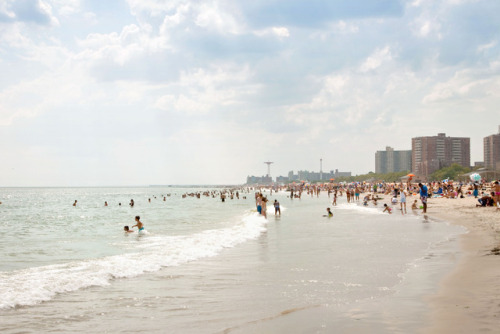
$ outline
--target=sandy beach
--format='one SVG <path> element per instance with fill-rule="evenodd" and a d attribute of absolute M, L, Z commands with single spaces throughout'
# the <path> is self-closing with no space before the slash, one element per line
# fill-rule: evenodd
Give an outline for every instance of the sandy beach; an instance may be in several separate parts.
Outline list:
<path fill-rule="evenodd" d="M 429 297 L 432 310 L 431 325 L 424 329 L 424 333 L 463 333 L 498 332 L 500 325 L 500 271 L 498 249 L 500 242 L 499 234 L 500 230 L 500 212 L 494 207 L 476 207 L 477 201 L 473 196 L 462 199 L 434 198 L 429 201 L 428 216 L 466 227 L 469 232 L 461 236 L 460 243 L 464 253 L 455 270 L 442 281 L 437 295 Z"/>

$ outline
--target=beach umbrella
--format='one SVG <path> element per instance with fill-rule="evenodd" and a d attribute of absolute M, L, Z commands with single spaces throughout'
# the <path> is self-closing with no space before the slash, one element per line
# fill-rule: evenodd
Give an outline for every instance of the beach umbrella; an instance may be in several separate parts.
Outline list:
<path fill-rule="evenodd" d="M 473 181 L 480 181 L 481 179 L 481 175 L 477 173 L 472 174 L 470 175 L 470 179 Z"/>
<path fill-rule="evenodd" d="M 415 174 L 411 174 L 411 173 L 407 175 L 409 178 L 410 176 L 410 178 L 415 176 Z"/>

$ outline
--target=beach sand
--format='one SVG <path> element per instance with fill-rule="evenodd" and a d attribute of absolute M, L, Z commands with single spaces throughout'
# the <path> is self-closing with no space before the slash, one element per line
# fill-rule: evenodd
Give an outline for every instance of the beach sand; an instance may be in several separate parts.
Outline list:
<path fill-rule="evenodd" d="M 428 216 L 466 227 L 469 232 L 461 236 L 460 241 L 464 254 L 454 271 L 447 276 L 441 283 L 437 294 L 428 298 L 432 311 L 432 316 L 430 325 L 424 329 L 423 333 L 468 333 L 491 332 L 496 333 L 500 331 L 500 256 L 498 250 L 500 243 L 500 212 L 493 207 L 476 207 L 477 199 L 470 197 L 462 199 L 434 198 L 429 200 Z"/>

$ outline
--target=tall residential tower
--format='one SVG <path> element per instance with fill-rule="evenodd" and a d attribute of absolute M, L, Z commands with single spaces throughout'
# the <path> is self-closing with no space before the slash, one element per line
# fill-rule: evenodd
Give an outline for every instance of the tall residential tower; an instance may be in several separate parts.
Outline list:
<path fill-rule="evenodd" d="M 396 151 L 392 148 L 387 146 L 385 151 L 377 151 L 375 154 L 375 173 L 386 174 L 386 173 L 406 171 L 412 171 L 412 151 L 410 150 Z"/>
<path fill-rule="evenodd" d="M 489 169 L 500 170 L 500 125 L 498 134 L 494 134 L 484 138 L 483 140 L 484 148 L 484 166 Z"/>
<path fill-rule="evenodd" d="M 439 133 L 437 136 L 412 138 L 412 162 L 413 172 L 418 175 L 427 176 L 440 169 L 449 166 L 454 163 L 458 164 L 465 167 L 470 167 L 470 138 L 460 137 L 446 137 L 445 133 Z"/>

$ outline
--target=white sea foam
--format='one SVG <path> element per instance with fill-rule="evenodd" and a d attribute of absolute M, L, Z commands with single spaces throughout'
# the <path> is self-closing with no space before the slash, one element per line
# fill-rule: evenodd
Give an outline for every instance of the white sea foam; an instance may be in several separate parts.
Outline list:
<path fill-rule="evenodd" d="M 196 234 L 181 236 L 147 235 L 142 237 L 136 248 L 138 252 L 62 264 L 45 266 L 0 273 L 0 308 L 5 309 L 25 305 L 32 305 L 45 301 L 51 300 L 56 294 L 68 292 L 92 286 L 104 286 L 110 284 L 111 279 L 133 277 L 148 272 L 159 271 L 162 267 L 176 266 L 205 257 L 215 256 L 225 248 L 233 247 L 248 240 L 257 238 L 266 228 L 267 219 L 253 213 L 243 217 L 239 223 L 232 227 L 220 229 L 208 230 Z"/>
<path fill-rule="evenodd" d="M 337 210 L 346 210 L 355 211 L 366 214 L 384 214 L 383 209 L 383 205 L 380 205 L 380 207 L 368 206 L 359 205 L 355 203 L 342 203 L 335 206 L 331 207 Z"/>

